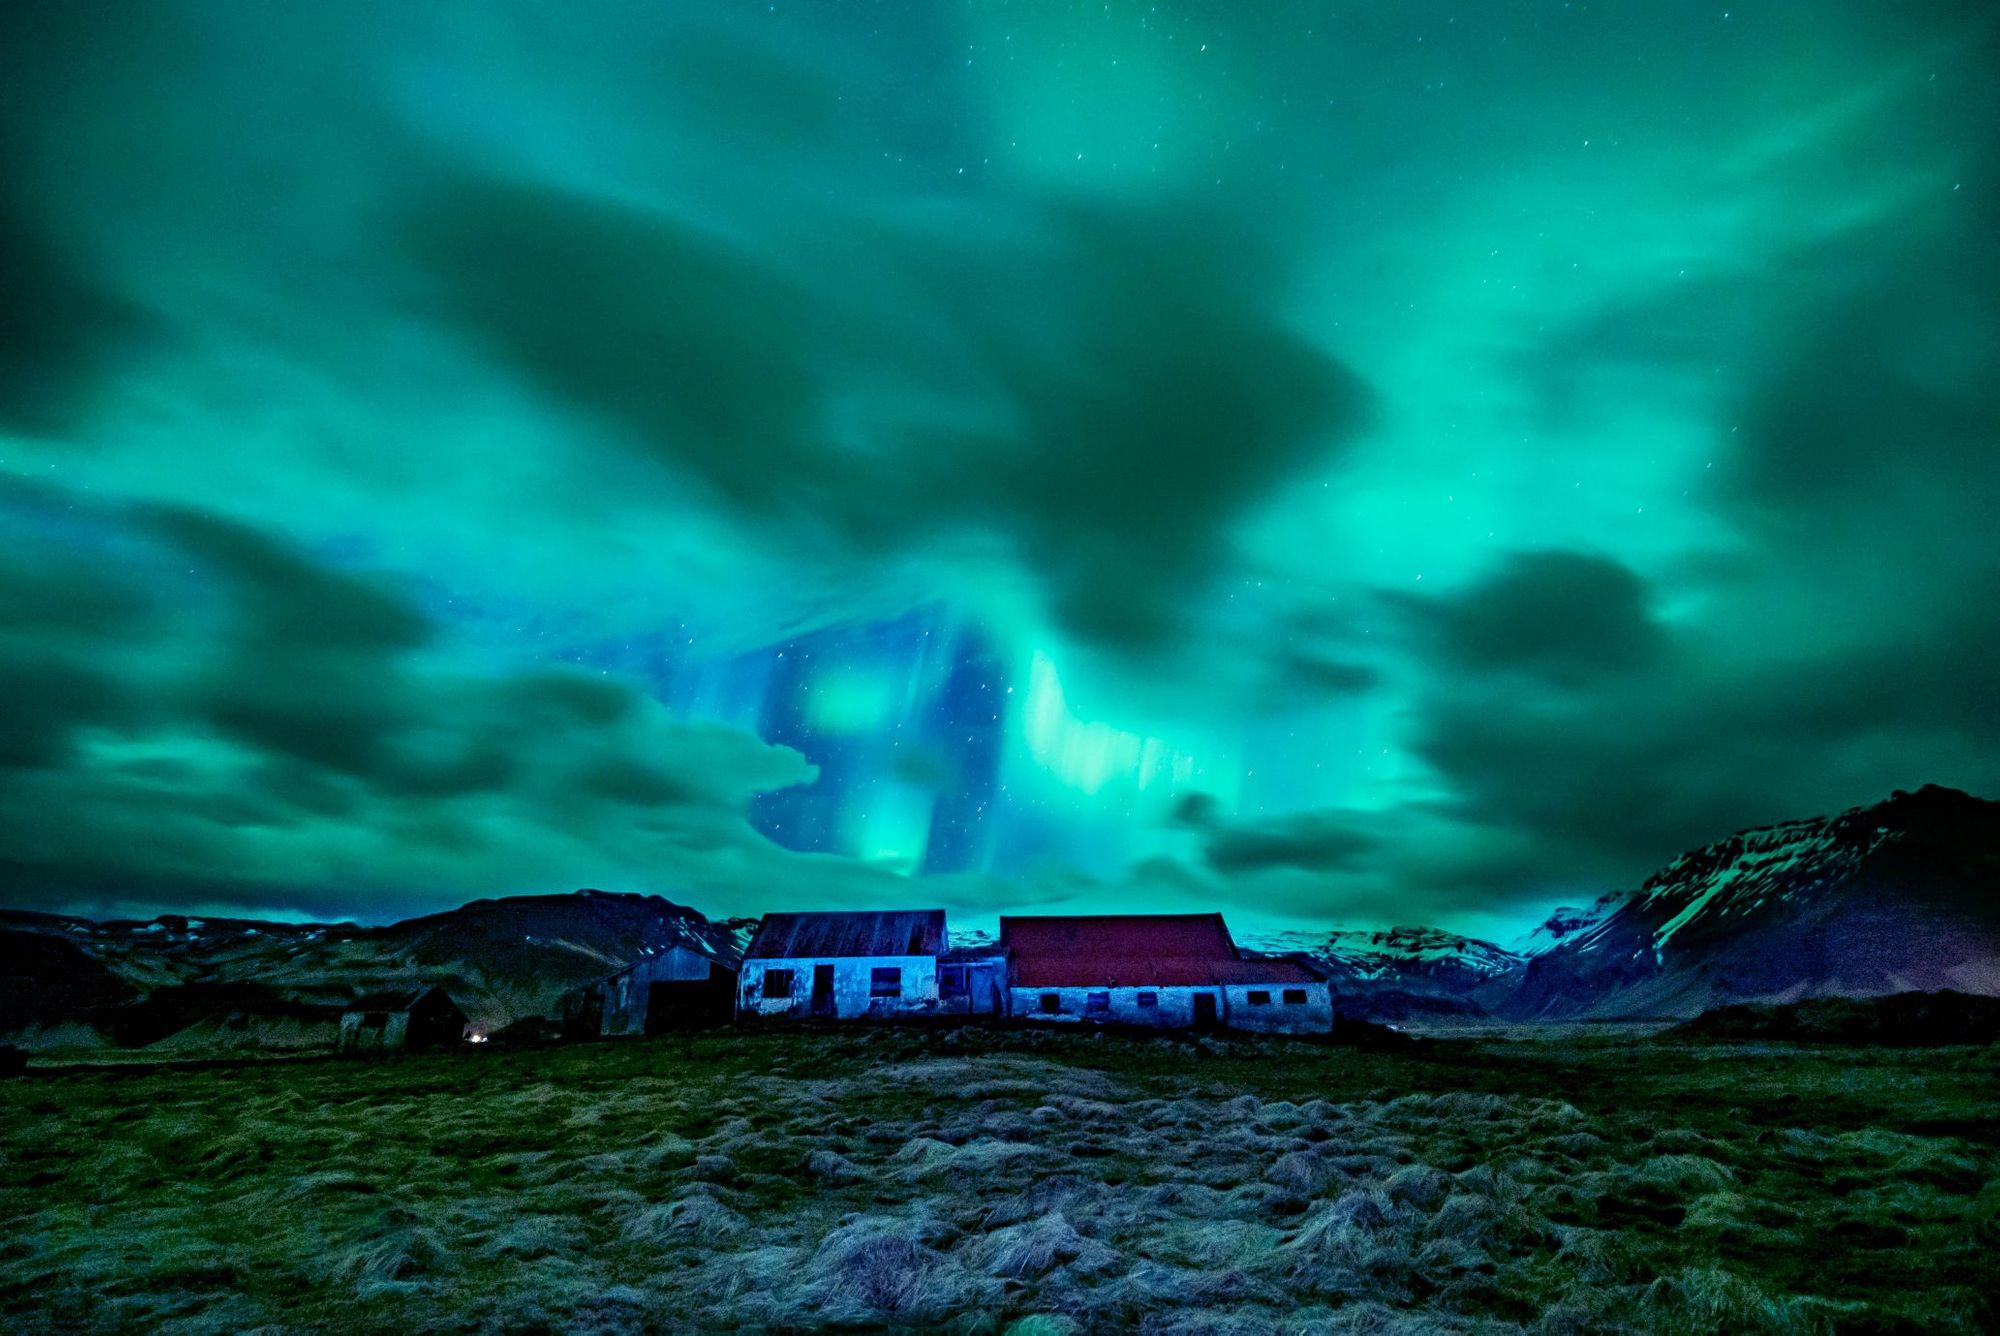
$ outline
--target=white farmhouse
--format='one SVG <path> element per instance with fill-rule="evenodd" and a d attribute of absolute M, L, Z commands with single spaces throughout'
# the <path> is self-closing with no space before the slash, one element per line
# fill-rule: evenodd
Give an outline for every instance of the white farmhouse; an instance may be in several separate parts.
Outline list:
<path fill-rule="evenodd" d="M 1161 1028 L 1226 1029 L 1274 1033 L 1322 1033 L 1332 1029 L 1331 989 L 1322 974 L 1298 958 L 1247 955 L 1236 947 L 1220 914 L 1002 917 L 998 945 L 1009 957 L 1009 1012 L 1016 1020 L 1053 1023 L 1114 1023 Z"/>
<path fill-rule="evenodd" d="M 946 946 L 945 912 L 941 909 L 917 911 L 863 911 L 765 914 L 750 944 L 738 977 L 738 1013 L 743 1018 L 829 1018 L 882 1017 L 939 1011 L 938 961 Z"/>

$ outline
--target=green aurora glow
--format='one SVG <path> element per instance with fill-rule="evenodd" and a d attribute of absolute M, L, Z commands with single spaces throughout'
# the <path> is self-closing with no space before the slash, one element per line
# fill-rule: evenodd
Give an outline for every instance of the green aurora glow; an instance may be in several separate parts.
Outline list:
<path fill-rule="evenodd" d="M 1987 6 L 1963 3 L 858 5 L 261 5 L 14 0 L 0 18 L 0 892 L 30 907 L 391 916 L 472 897 L 588 885 L 660 892 L 718 914 L 826 904 L 942 903 L 969 922 L 1015 907 L 1222 907 L 1241 922 L 1435 923 L 1498 936 L 1551 903 L 1630 884 L 1680 850 L 1745 825 L 1840 808 L 1927 782 L 2000 790 L 2000 37 Z"/>

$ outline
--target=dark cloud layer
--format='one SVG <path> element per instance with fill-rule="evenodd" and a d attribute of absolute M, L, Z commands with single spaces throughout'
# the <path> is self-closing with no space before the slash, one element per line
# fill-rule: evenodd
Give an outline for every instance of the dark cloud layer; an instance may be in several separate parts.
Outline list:
<path fill-rule="evenodd" d="M 674 860 L 683 875 L 707 853 L 752 846 L 740 810 L 751 792 L 810 778 L 797 756 L 722 727 L 675 724 L 624 683 L 548 670 L 485 676 L 425 658 L 436 628 L 391 585 L 324 566 L 293 547 L 237 522 L 175 508 L 87 508 L 48 488 L 13 488 L 0 511 L 12 539 L 38 533 L 42 561 L 0 566 L 0 846 L 0 896 L 21 904 L 63 895 L 104 907 L 168 895 L 268 909 L 333 911 L 340 895 L 426 897 L 442 883 L 470 895 L 493 877 L 521 892 L 562 881 L 577 860 L 645 878 L 648 860 Z"/>
<path fill-rule="evenodd" d="M 87 264 L 65 253 L 56 238 L 38 224 L 32 202 L 21 195 L 5 162 L 4 146 L 0 146 L 0 424 L 30 431 L 56 431 L 75 418 L 95 378 L 151 332 L 148 318 L 114 289 L 102 285 Z"/>
<path fill-rule="evenodd" d="M 1646 585 L 1628 567 L 1600 555 L 1558 551 L 1512 554 L 1490 578 L 1454 596 L 1404 601 L 1435 640 L 1436 651 L 1456 668 L 1474 671 L 1512 671 L 1568 685 L 1653 665 L 1666 650 L 1666 638 L 1650 613 Z"/>
<path fill-rule="evenodd" d="M 1036 201 L 1004 228 L 968 215 L 946 230 L 826 217 L 815 264 L 759 254 L 659 212 L 537 187 L 473 178 L 433 197 L 413 221 L 413 244 L 438 278 L 453 318 L 537 385 L 605 418 L 642 450 L 703 483 L 721 502 L 777 528 L 802 527 L 864 552 L 889 552 L 962 531 L 995 536 L 1044 581 L 1057 620 L 1084 638 L 1145 650 L 1182 628 L 1181 609 L 1223 562 L 1232 523 L 1285 480 L 1328 456 L 1359 427 L 1366 397 L 1355 377 L 1272 315 L 1279 270 L 1260 239 L 1217 213 Z"/>

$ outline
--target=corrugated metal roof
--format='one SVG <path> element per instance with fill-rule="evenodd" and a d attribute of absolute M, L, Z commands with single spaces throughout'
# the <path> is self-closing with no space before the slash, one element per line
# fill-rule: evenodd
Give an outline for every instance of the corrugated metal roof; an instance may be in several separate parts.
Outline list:
<path fill-rule="evenodd" d="M 1062 957 L 1028 958 L 1016 955 L 1010 971 L 1011 986 L 1029 988 L 1082 987 L 1164 987 L 1230 985 L 1293 985 L 1320 981 L 1311 972 L 1291 960 L 1219 960 L 1211 958 L 1129 956 L 1093 958 Z"/>
<path fill-rule="evenodd" d="M 736 965 L 690 943 L 674 943 L 641 958 L 613 973 L 600 982 L 608 983 L 646 967 L 655 967 L 677 955 L 690 957 L 704 965 L 721 968 L 731 974 L 738 973 Z"/>
<path fill-rule="evenodd" d="M 765 915 L 745 955 L 750 959 L 825 958 L 940 954 L 946 945 L 945 910 L 865 911 L 774 913 Z"/>
<path fill-rule="evenodd" d="M 1012 952 L 1011 982 L 1018 987 L 1125 987 L 1314 982 L 1314 976 L 1294 960 L 1244 959 L 1233 943 L 1221 913 L 1186 915 L 1004 916 L 1000 921 L 1000 944 Z"/>

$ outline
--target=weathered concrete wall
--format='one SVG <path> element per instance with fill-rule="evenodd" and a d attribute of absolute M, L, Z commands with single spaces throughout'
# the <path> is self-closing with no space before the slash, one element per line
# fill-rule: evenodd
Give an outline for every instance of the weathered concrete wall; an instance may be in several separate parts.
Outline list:
<path fill-rule="evenodd" d="M 1098 1021 L 1173 1029 L 1193 1027 L 1195 995 L 1203 994 L 1216 998 L 1218 1009 L 1222 1006 L 1221 989 L 1214 987 L 1175 987 L 1094 989 L 1081 987 L 1037 988 L 1014 987 L 1010 991 L 1010 1015 L 1021 1020 L 1071 1024 Z M 1109 1012 L 1090 1013 L 1087 1000 L 1092 993 L 1108 993 Z M 1061 1011 L 1052 1013 L 1043 1010 L 1042 996 L 1052 993 L 1059 996 Z M 1138 1000 L 1141 993 L 1153 994 L 1157 1004 L 1143 1007 Z"/>
<path fill-rule="evenodd" d="M 1306 1033 L 1330 1031 L 1332 1024 L 1331 992 L 1325 983 L 1097 989 L 1078 987 L 1010 989 L 1010 1015 L 1019 1020 L 1066 1024 L 1106 1022 L 1171 1029 L 1191 1028 L 1194 1024 L 1194 997 L 1203 994 L 1217 998 L 1218 1023 L 1228 1028 L 1270 1033 Z M 1091 993 L 1108 993 L 1108 1011 L 1090 1012 L 1087 1002 Z M 1281 1000 L 1287 989 L 1306 991 L 1308 1001 L 1302 1004 L 1286 1004 Z M 1053 1013 L 1042 1010 L 1044 994 L 1057 994 L 1061 1010 Z M 1251 1004 L 1248 999 L 1251 992 L 1269 993 L 1269 1004 Z M 1153 994 L 1156 1005 L 1142 1006 L 1138 1000 L 1142 993 Z"/>
<path fill-rule="evenodd" d="M 1229 985 L 1225 987 L 1227 1024 L 1230 1029 L 1268 1033 L 1322 1033 L 1331 1031 L 1333 1020 L 1330 988 L 1325 982 L 1259 985 Z M 1306 993 L 1307 1001 L 1303 1003 L 1287 1003 L 1283 1001 L 1286 991 Z M 1252 992 L 1267 994 L 1270 1000 L 1265 1004 L 1253 1004 L 1249 999 Z"/>
<path fill-rule="evenodd" d="M 347 1012 L 342 1017 L 338 1041 L 339 1051 L 361 1053 L 399 1050 L 405 1046 L 409 1017 L 405 1012 L 388 1012 L 381 1026 L 369 1025 L 367 1017 L 381 1013 Z"/>
<path fill-rule="evenodd" d="M 805 1017 L 811 1014 L 814 969 L 821 965 L 833 966 L 833 1014 L 839 1018 L 937 1012 L 938 1008 L 936 958 L 932 956 L 843 957 L 830 960 L 805 958 L 744 961 L 739 977 L 739 1010 L 746 1016 L 775 1017 Z M 891 967 L 901 969 L 901 997 L 893 999 L 872 997 L 873 969 Z M 792 997 L 771 999 L 765 995 L 766 972 L 786 968 L 793 974 Z"/>

